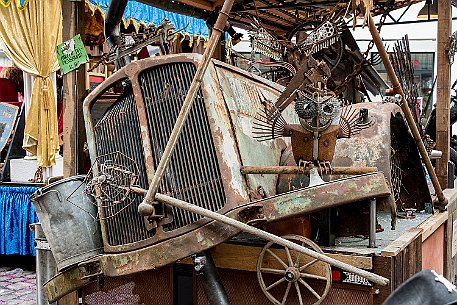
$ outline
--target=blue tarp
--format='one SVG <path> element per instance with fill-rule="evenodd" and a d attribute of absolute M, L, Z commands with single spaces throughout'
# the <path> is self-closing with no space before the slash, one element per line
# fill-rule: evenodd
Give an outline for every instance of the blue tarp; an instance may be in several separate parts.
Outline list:
<path fill-rule="evenodd" d="M 190 34 L 208 36 L 208 29 L 205 21 L 204 20 L 186 16 L 166 11 L 141 3 L 133 1 L 129 1 L 124 13 L 124 18 L 127 22 L 131 17 L 136 23 L 143 22 L 147 25 L 152 24 L 158 26 L 164 18 L 168 18 L 174 25 L 176 29 L 180 29 L 184 27 L 189 23 L 188 27 L 182 32 L 186 32 Z M 96 7 L 97 6 L 101 8 L 104 13 L 107 10 L 110 0 L 89 0 L 90 4 Z"/>
<path fill-rule="evenodd" d="M 39 221 L 29 197 L 39 188 L 35 187 L 16 187 L 0 186 L 0 254 L 4 254 L 35 255 L 34 242 L 34 235 L 28 226 Z"/>

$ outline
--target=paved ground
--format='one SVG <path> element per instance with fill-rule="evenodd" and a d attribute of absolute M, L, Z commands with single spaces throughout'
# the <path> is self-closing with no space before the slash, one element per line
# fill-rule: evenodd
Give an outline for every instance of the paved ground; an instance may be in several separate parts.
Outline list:
<path fill-rule="evenodd" d="M 5 267 L 0 267 L 0 305 L 36 305 L 36 291 L 35 272 L 24 270 L 19 268 Z"/>

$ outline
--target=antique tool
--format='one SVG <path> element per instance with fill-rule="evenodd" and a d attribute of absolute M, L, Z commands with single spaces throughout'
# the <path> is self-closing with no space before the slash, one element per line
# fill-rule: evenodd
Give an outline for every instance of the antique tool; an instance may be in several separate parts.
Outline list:
<path fill-rule="evenodd" d="M 405 94 L 401 86 L 393 68 L 389 60 L 388 55 L 384 47 L 384 45 L 371 15 L 368 16 L 369 29 L 375 43 L 392 84 L 393 93 L 401 94 L 402 100 L 400 104 L 403 111 L 416 143 L 423 161 L 425 164 L 435 190 L 438 200 L 438 207 L 441 209 L 445 209 L 447 202 L 435 172 L 423 143 L 419 132 L 416 126 L 415 121 L 408 106 Z"/>
<path fill-rule="evenodd" d="M 160 180 L 162 179 L 169 162 L 171 156 L 176 146 L 177 141 L 180 135 L 196 96 L 202 79 L 204 74 L 218 43 L 220 37 L 223 32 L 228 19 L 229 13 L 235 0 L 225 0 L 215 24 L 205 52 L 196 72 L 189 90 L 186 95 L 185 99 L 180 112 L 166 146 L 165 150 L 157 167 L 153 179 L 150 184 L 148 192 L 143 201 L 138 207 L 138 211 L 141 215 L 146 216 L 152 215 L 154 212 L 153 203 L 154 205 L 154 197 L 159 187 Z"/>

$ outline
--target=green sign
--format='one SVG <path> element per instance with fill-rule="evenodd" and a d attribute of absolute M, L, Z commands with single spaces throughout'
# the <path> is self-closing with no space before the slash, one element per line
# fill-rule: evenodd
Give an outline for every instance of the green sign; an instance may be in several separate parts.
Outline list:
<path fill-rule="evenodd" d="M 87 53 L 84 45 L 79 34 L 78 35 L 69 40 L 62 43 L 56 47 L 57 58 L 61 69 L 62 74 L 65 74 L 76 69 L 81 65 L 89 61 Z"/>

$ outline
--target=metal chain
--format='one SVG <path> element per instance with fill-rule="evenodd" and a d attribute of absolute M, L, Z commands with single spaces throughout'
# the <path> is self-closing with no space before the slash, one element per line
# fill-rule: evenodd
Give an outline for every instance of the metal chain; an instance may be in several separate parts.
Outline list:
<path fill-rule="evenodd" d="M 366 64 L 368 64 L 368 62 L 364 57 L 359 63 L 355 64 L 352 72 L 348 75 L 345 78 L 340 84 L 335 87 L 334 91 L 337 95 L 343 91 L 347 86 L 347 84 L 361 72 Z"/>
<path fill-rule="evenodd" d="M 381 15 L 380 21 L 378 25 L 377 30 L 379 32 L 381 32 L 382 25 L 384 24 L 387 16 L 388 15 L 387 10 L 386 10 L 382 16 Z M 372 39 L 368 45 L 367 49 L 364 53 L 363 55 L 366 59 L 371 50 L 374 46 L 374 42 Z"/>

